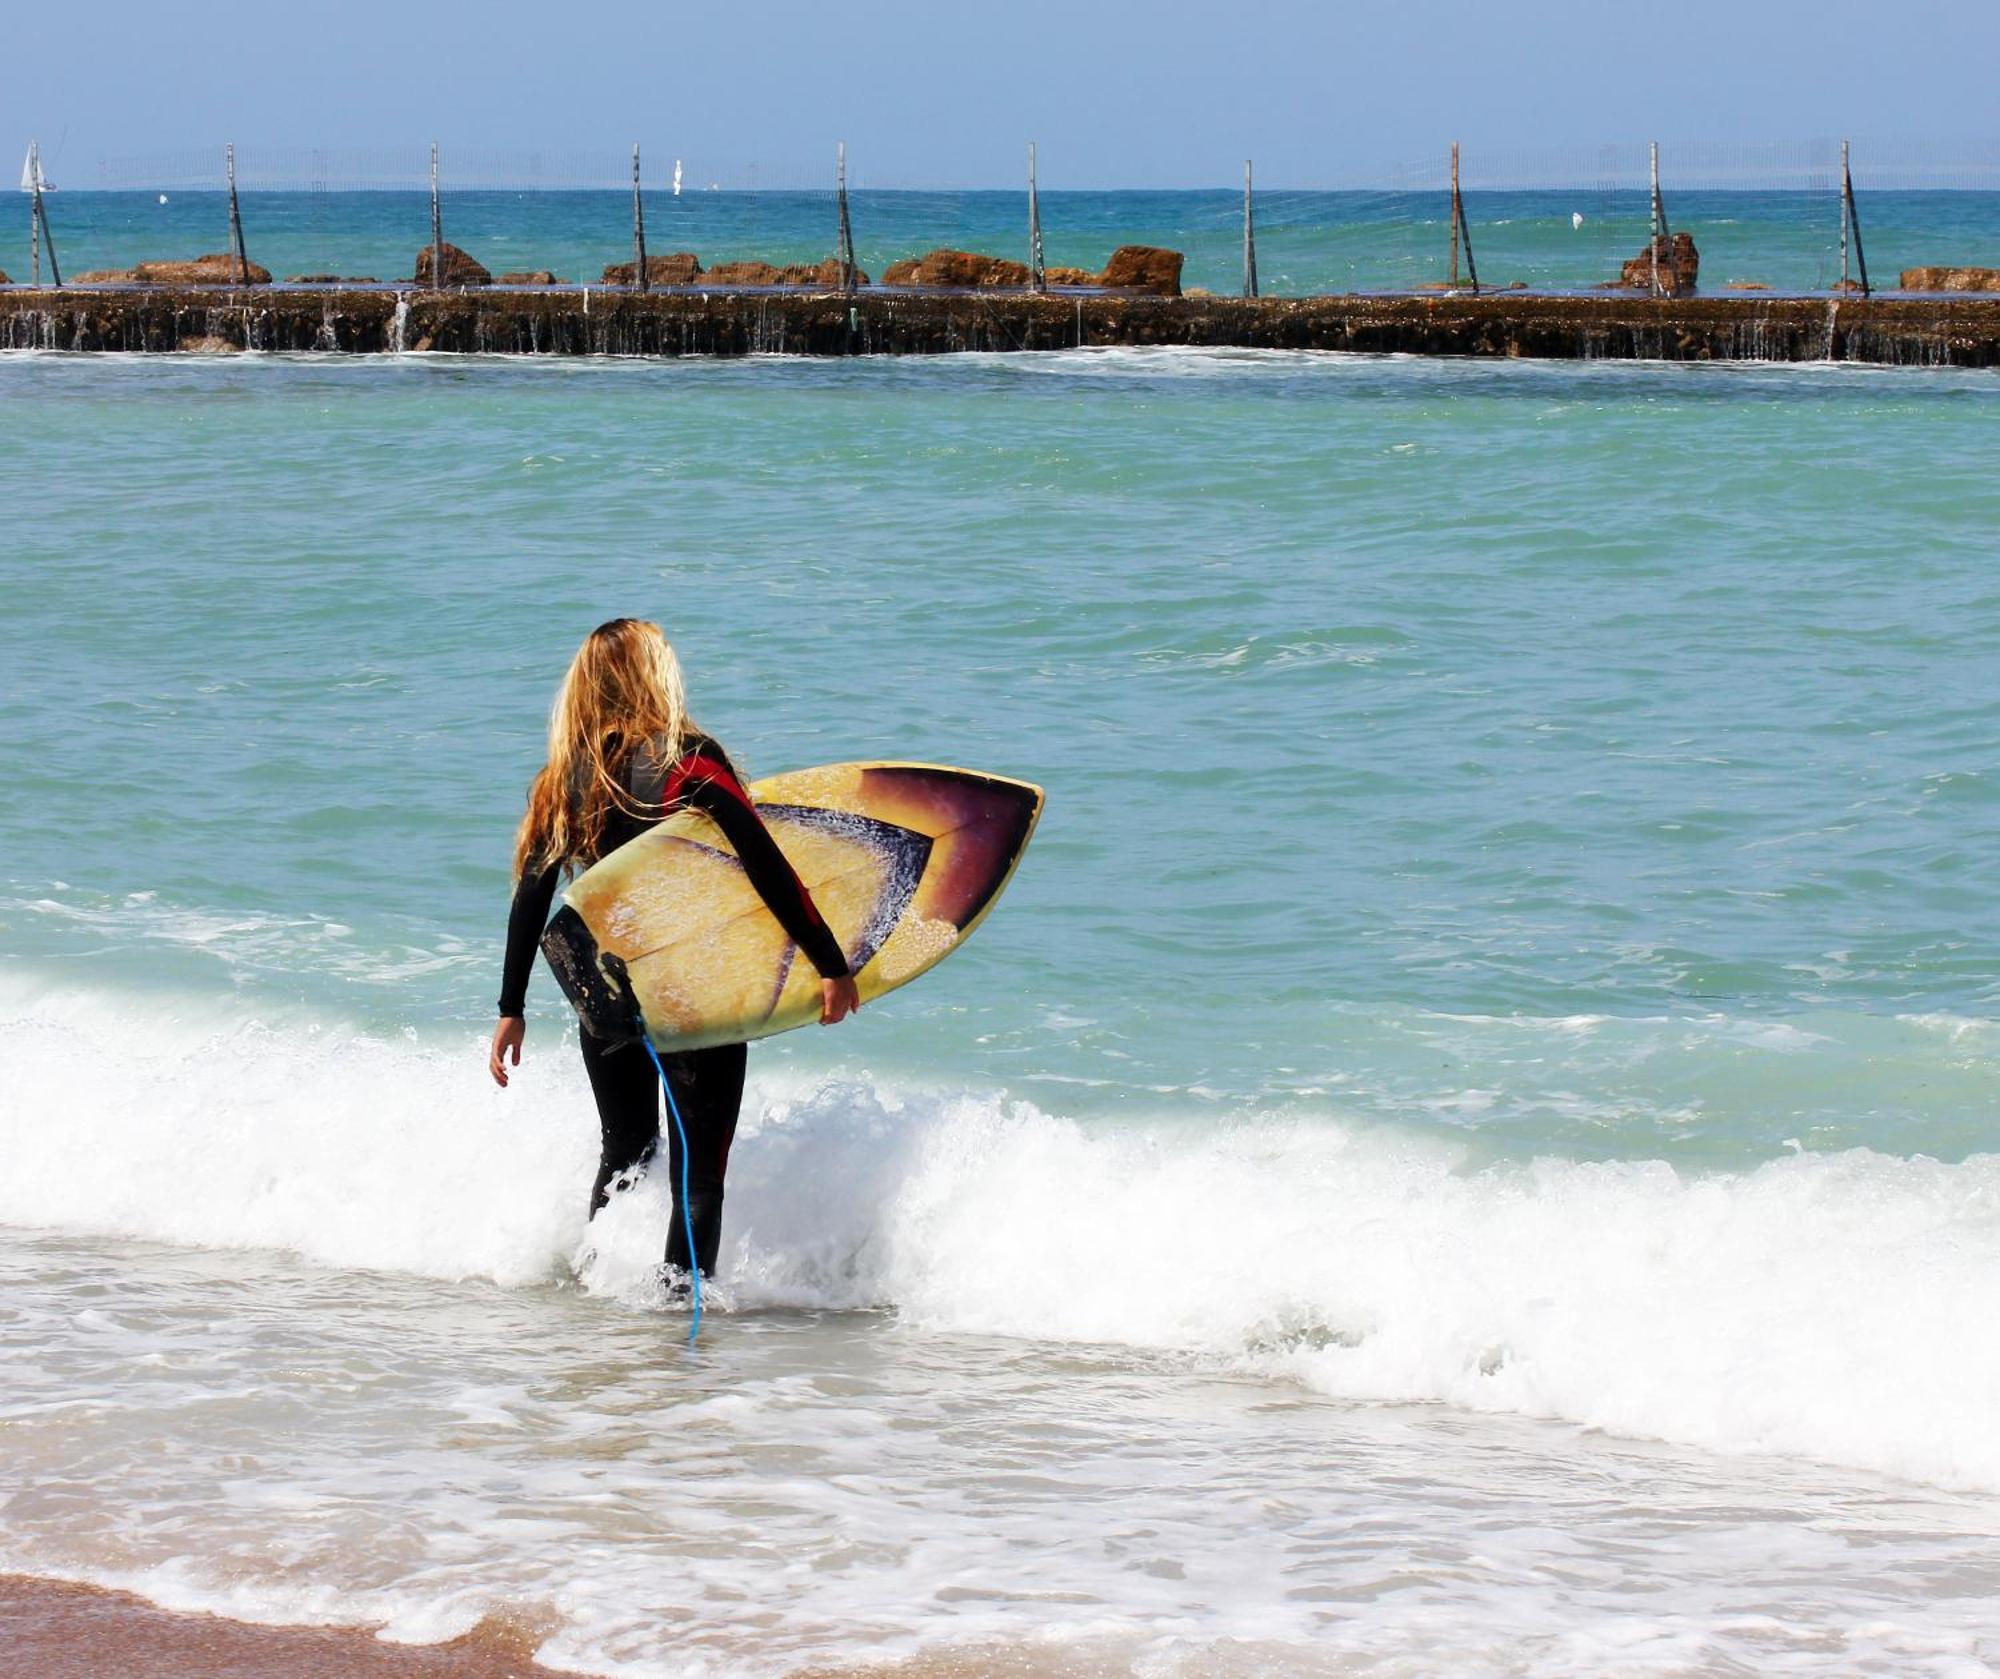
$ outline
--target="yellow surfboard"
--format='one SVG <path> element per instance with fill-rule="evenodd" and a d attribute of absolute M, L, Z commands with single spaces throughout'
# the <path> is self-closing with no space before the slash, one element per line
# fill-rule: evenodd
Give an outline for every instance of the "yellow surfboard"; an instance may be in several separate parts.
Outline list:
<path fill-rule="evenodd" d="M 542 946 L 587 1029 L 611 1040 L 643 1033 L 663 1052 L 745 1041 L 818 1020 L 819 978 L 756 892 L 720 829 L 701 812 L 684 809 L 603 859 L 572 881 Z M 1042 811 L 1043 790 L 1031 784 L 954 767 L 867 761 L 795 771 L 759 780 L 748 789 L 768 828 L 807 888 L 847 957 L 864 1001 L 895 989 L 926 971 L 963 943 L 989 912 L 1018 864 Z"/>

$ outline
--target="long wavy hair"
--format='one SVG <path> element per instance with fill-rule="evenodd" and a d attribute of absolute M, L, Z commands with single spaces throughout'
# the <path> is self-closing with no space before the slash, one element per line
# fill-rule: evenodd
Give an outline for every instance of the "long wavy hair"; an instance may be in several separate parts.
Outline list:
<path fill-rule="evenodd" d="M 687 712 L 683 678 L 676 655 L 657 623 L 624 617 L 600 625 L 586 637 L 566 672 L 551 709 L 546 763 L 533 780 L 513 853 L 515 877 L 555 865 L 586 866 L 599 858 L 607 822 L 614 809 L 640 818 L 659 814 L 635 798 L 624 782 L 631 755 L 644 748 L 671 767 L 697 729 Z"/>

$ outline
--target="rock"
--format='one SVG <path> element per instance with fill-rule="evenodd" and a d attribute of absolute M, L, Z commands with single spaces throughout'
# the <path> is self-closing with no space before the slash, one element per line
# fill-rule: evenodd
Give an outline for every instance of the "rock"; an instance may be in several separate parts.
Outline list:
<path fill-rule="evenodd" d="M 241 347 L 221 336 L 206 335 L 183 340 L 178 347 L 185 353 L 226 354 L 241 353 Z"/>
<path fill-rule="evenodd" d="M 288 277 L 286 284 L 323 286 L 338 285 L 374 285 L 380 283 L 373 277 L 342 276 L 331 274 L 302 274 Z"/>
<path fill-rule="evenodd" d="M 769 263 L 758 261 L 727 261 L 703 270 L 701 283 L 724 287 L 776 286 L 782 284 L 781 270 Z"/>
<path fill-rule="evenodd" d="M 1142 291 L 1161 296 L 1179 296 L 1181 292 L 1180 280 L 1184 259 L 1182 253 L 1162 248 L 1142 246 L 1122 246 L 1114 252 L 1098 279 L 1100 284 L 1108 288 Z"/>
<path fill-rule="evenodd" d="M 2000 269 L 1977 267 L 1923 266 L 1901 271 L 1898 282 L 1899 290 L 1924 292 L 1975 292 L 2000 291 Z"/>
<path fill-rule="evenodd" d="M 1657 248 L 1659 283 L 1664 294 L 1684 297 L 1695 292 L 1698 274 L 1699 255 L 1691 235 L 1684 231 L 1652 242 L 1637 255 L 1623 264 L 1617 287 L 1652 290 L 1654 253 Z"/>
<path fill-rule="evenodd" d="M 10 285 L 13 283 L 4 270 L 0 270 L 0 285 Z"/>
<path fill-rule="evenodd" d="M 1096 287 L 1099 283 L 1097 274 L 1091 271 L 1073 267 L 1045 266 L 1044 273 L 1045 283 L 1052 286 L 1079 286 Z"/>
<path fill-rule="evenodd" d="M 782 270 L 780 283 L 789 286 L 836 290 L 842 283 L 841 267 L 837 258 L 829 258 L 815 265 L 789 265 Z M 857 266 L 852 274 L 857 287 L 871 284 L 870 276 Z"/>
<path fill-rule="evenodd" d="M 95 285 L 128 284 L 134 283 L 134 274 L 132 270 L 92 270 L 71 276 L 70 284 Z"/>
<path fill-rule="evenodd" d="M 1725 283 L 1725 290 L 1736 292 L 1768 292 L 1770 288 L 1766 283 L 1744 280 L 1731 280 Z"/>
<path fill-rule="evenodd" d="M 528 271 L 510 271 L 499 276 L 497 283 L 504 286 L 548 286 L 562 283 L 553 272 L 545 270 Z"/>
<path fill-rule="evenodd" d="M 704 273 L 698 258 L 694 253 L 681 252 L 654 256 L 649 254 L 646 260 L 646 279 L 650 287 L 694 284 Z M 607 285 L 631 286 L 637 282 L 637 266 L 633 261 L 604 267 L 601 281 Z"/>
<path fill-rule="evenodd" d="M 424 247 L 416 256 L 411 283 L 427 287 L 458 288 L 491 285 L 491 272 L 467 253 L 447 241 L 440 247 Z M 433 259 L 434 250 L 442 254 L 441 273 L 437 272 Z"/>
<path fill-rule="evenodd" d="M 237 259 L 232 253 L 213 253 L 188 261 L 141 262 L 130 273 L 136 283 L 187 286 L 230 286 L 238 284 L 268 285 L 272 278 L 270 271 L 254 262 L 245 264 L 248 281 L 239 281 Z"/>
<path fill-rule="evenodd" d="M 957 250 L 936 249 L 920 258 L 891 263 L 882 276 L 883 285 L 953 288 L 1023 288 L 1029 280 L 1025 263 Z"/>

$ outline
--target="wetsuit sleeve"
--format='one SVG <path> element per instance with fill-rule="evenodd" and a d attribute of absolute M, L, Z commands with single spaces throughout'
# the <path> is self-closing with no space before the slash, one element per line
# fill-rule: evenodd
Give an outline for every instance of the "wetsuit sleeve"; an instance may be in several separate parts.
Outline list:
<path fill-rule="evenodd" d="M 822 978 L 840 978 L 850 973 L 846 958 L 809 894 L 760 817 L 745 789 L 726 765 L 703 753 L 687 759 L 679 794 L 689 807 L 702 811 L 716 823 L 743 864 L 751 884 L 796 945 L 804 952 Z"/>
<path fill-rule="evenodd" d="M 559 865 L 523 875 L 517 885 L 509 916 L 501 992 L 497 1008 L 502 1017 L 520 1016 L 524 1013 L 526 991 L 542 933 L 546 927 L 559 876 Z"/>

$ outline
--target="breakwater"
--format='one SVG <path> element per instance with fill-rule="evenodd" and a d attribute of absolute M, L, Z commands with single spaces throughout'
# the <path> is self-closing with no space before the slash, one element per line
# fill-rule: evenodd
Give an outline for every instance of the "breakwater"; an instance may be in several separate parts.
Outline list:
<path fill-rule="evenodd" d="M 1476 295 L 1370 294 L 1292 298 L 1151 297 L 1095 292 L 922 292 L 871 288 L 858 293 L 590 288 L 444 290 L 260 286 L 252 288 L 0 289 L 0 348 L 88 352 L 418 352 L 593 356 L 894 355 L 1051 350 L 1103 346 L 1185 346 L 1560 359 L 1845 361 L 1896 365 L 2000 367 L 2000 298 L 1556 295 L 1505 292 Z"/>

